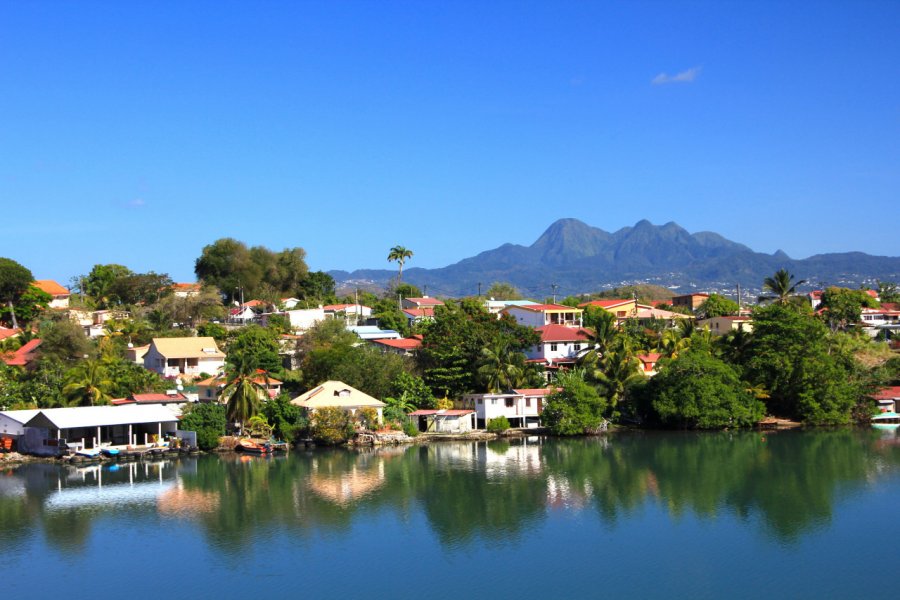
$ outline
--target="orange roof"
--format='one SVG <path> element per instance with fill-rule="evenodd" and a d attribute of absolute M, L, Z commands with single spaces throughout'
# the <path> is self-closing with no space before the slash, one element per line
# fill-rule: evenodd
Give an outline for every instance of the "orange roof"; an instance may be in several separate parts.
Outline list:
<path fill-rule="evenodd" d="M 414 317 L 434 317 L 434 308 L 428 307 L 426 308 L 404 309 L 403 312 L 408 315 Z"/>
<path fill-rule="evenodd" d="M 527 396 L 545 396 L 553 392 L 555 390 L 552 388 L 529 388 L 527 389 L 514 389 L 513 391 L 520 395 Z"/>
<path fill-rule="evenodd" d="M 425 306 L 437 306 L 444 305 L 444 302 L 435 298 L 427 297 L 419 298 L 411 297 L 404 300 L 414 303 L 420 307 Z"/>
<path fill-rule="evenodd" d="M 653 363 L 658 362 L 662 355 L 663 354 L 657 353 L 650 353 L 646 354 L 642 354 L 637 356 L 638 359 L 645 363 Z"/>
<path fill-rule="evenodd" d="M 173 283 L 171 287 L 178 290 L 201 290 L 201 283 Z"/>
<path fill-rule="evenodd" d="M 6 353 L 0 356 L 0 357 L 8 366 L 27 366 L 36 356 L 36 351 L 41 344 L 42 340 L 37 338 L 31 340 L 15 351 Z"/>
<path fill-rule="evenodd" d="M 0 326 L 0 340 L 2 340 L 13 337 L 17 336 L 21 333 L 21 329 L 16 329 L 8 328 Z"/>
<path fill-rule="evenodd" d="M 876 400 L 888 400 L 900 398 L 900 386 L 894 386 L 890 387 L 884 388 L 873 394 L 872 398 Z"/>
<path fill-rule="evenodd" d="M 35 280 L 32 285 L 53 296 L 69 296 L 70 294 L 69 290 L 52 280 Z"/>

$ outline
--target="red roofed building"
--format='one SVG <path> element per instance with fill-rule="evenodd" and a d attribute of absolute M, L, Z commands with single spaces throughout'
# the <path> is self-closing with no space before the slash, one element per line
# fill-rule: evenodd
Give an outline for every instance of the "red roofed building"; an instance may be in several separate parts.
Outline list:
<path fill-rule="evenodd" d="M 155 393 L 133 394 L 125 398 L 117 399 L 113 399 L 110 403 L 114 405 L 144 404 L 182 404 L 186 403 L 190 400 L 181 393 L 176 391 L 164 393 Z"/>
<path fill-rule="evenodd" d="M 0 341 L 16 337 L 22 333 L 20 329 L 7 328 L 0 325 Z"/>
<path fill-rule="evenodd" d="M 412 356 L 422 345 L 422 335 L 417 335 L 409 338 L 391 339 L 386 339 L 382 338 L 369 340 L 370 344 L 371 343 L 385 352 L 391 352 L 405 356 Z"/>
<path fill-rule="evenodd" d="M 877 402 L 879 412 L 897 412 L 897 409 L 900 408 L 900 386 L 885 387 L 871 396 Z"/>
<path fill-rule="evenodd" d="M 456 408 L 475 410 L 476 414 L 476 426 L 484 429 L 492 419 L 505 416 L 513 427 L 534 428 L 540 426 L 540 418 L 546 400 L 546 396 L 553 392 L 553 388 L 540 388 L 536 389 L 516 389 L 501 393 L 475 394 L 465 395 Z"/>
<path fill-rule="evenodd" d="M 561 365 L 573 365 L 577 357 L 589 348 L 591 333 L 590 329 L 569 327 L 558 325 L 546 325 L 535 329 L 541 334 L 541 340 L 538 346 L 528 349 L 525 353 L 527 358 L 533 362 L 538 362 L 547 367 L 555 368 Z"/>
<path fill-rule="evenodd" d="M 430 320 L 434 318 L 434 308 L 427 307 L 425 308 L 417 308 L 403 309 L 402 311 L 408 320 L 410 326 L 418 322 L 426 320 Z"/>
<path fill-rule="evenodd" d="M 70 291 L 53 280 L 38 280 L 33 282 L 34 286 L 52 296 L 49 306 L 50 308 L 67 309 L 69 306 Z"/>
<path fill-rule="evenodd" d="M 643 374 L 649 377 L 657 374 L 656 365 L 662 356 L 661 354 L 657 353 L 640 354 L 637 357 L 641 362 Z"/>
<path fill-rule="evenodd" d="M 29 368 L 38 355 L 38 349 L 42 342 L 40 339 L 32 339 L 17 350 L 0 355 L 0 359 L 9 366 L 17 366 Z"/>
<path fill-rule="evenodd" d="M 403 298 L 401 301 L 401 309 L 433 308 L 437 306 L 443 306 L 444 302 L 435 298 L 426 296 L 419 298 L 412 297 L 410 298 Z"/>

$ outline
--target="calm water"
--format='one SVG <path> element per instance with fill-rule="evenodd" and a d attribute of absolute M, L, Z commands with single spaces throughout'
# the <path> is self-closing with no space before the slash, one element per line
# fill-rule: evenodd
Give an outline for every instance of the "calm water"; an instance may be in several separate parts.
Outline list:
<path fill-rule="evenodd" d="M 900 557 L 900 439 L 893 433 L 846 431 L 720 434 L 620 434 L 594 439 L 437 444 L 359 452 L 340 450 L 299 451 L 280 459 L 206 457 L 80 469 L 31 464 L 0 474 L 0 528 L 3 544 L 0 572 L 4 596 L 108 597 L 111 590 L 123 598 L 291 597 L 458 598 L 466 595 L 527 598 L 604 597 L 771 597 L 896 598 Z"/>

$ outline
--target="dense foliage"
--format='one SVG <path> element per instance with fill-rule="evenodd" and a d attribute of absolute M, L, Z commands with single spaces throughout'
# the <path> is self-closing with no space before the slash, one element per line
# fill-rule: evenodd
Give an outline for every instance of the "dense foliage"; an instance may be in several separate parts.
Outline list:
<path fill-rule="evenodd" d="M 577 370 L 558 375 L 557 389 L 547 397 L 542 416 L 543 423 L 554 435 L 581 435 L 599 430 L 604 422 L 604 413 L 607 407 L 606 401 L 601 397 L 596 388 L 585 381 L 583 371 Z"/>
<path fill-rule="evenodd" d="M 211 450 L 218 447 L 221 436 L 225 435 L 226 417 L 225 407 L 221 404 L 209 403 L 189 404 L 183 413 L 179 428 L 185 431 L 195 431 L 197 435 L 197 442 L 199 447 L 204 450 Z"/>

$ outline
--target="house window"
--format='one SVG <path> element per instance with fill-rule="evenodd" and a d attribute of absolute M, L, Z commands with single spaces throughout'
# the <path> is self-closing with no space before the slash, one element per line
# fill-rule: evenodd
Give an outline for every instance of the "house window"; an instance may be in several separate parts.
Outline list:
<path fill-rule="evenodd" d="M 512 408 L 514 405 L 514 399 L 512 398 L 506 398 L 505 402 L 505 406 L 508 408 Z"/>
<path fill-rule="evenodd" d="M 557 351 L 557 343 L 551 343 L 550 346 L 550 351 Z"/>
<path fill-rule="evenodd" d="M 477 400 L 477 404 L 480 405 L 482 405 L 483 401 L 482 398 L 478 398 Z"/>
<path fill-rule="evenodd" d="M 573 345 L 573 351 L 577 352 L 581 350 L 581 344 L 576 343 L 576 344 Z"/>
<path fill-rule="evenodd" d="M 617 317 L 625 317 L 626 315 L 626 311 L 617 311 L 616 314 Z"/>
<path fill-rule="evenodd" d="M 526 398 L 525 401 L 525 406 L 528 408 L 532 407 L 531 406 L 531 398 Z"/>

